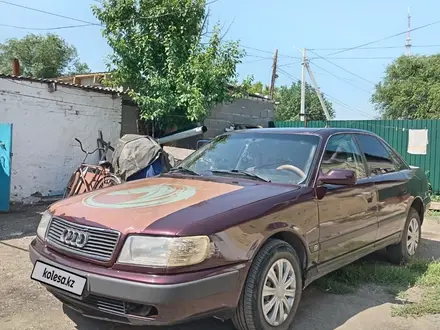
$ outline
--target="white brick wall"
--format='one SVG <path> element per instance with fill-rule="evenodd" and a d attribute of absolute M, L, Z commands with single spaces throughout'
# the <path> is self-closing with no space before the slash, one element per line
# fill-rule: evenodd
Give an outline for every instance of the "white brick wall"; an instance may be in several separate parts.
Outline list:
<path fill-rule="evenodd" d="M 85 150 L 94 150 L 97 146 L 98 130 L 102 130 L 104 139 L 115 144 L 120 135 L 121 127 L 121 113 L 122 109 L 121 98 L 107 94 L 84 90 L 72 87 L 58 85 L 55 92 L 50 92 L 47 83 L 33 82 L 0 78 L 0 122 L 13 124 L 12 170 L 11 201 L 26 202 L 32 194 L 47 196 L 56 195 L 62 193 L 72 172 L 83 159 L 83 154 L 74 139 L 76 137 L 82 140 Z M 98 152 L 94 156 L 90 156 L 88 162 L 95 163 L 98 158 Z"/>

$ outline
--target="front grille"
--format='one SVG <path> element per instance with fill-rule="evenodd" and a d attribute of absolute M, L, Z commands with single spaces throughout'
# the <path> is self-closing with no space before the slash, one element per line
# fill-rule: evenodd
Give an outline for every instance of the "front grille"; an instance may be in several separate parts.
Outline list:
<path fill-rule="evenodd" d="M 65 250 L 79 255 L 102 261 L 109 261 L 113 254 L 119 239 L 120 233 L 116 231 L 80 225 L 69 222 L 58 217 L 53 217 L 49 226 L 47 234 L 47 239 L 48 243 Z M 78 247 L 66 244 L 61 237 L 64 231 L 70 229 L 88 233 L 88 239 L 84 247 Z"/>
<path fill-rule="evenodd" d="M 99 296 L 89 295 L 83 302 L 95 308 L 104 312 L 109 312 L 116 313 L 125 314 L 125 305 L 123 301 L 118 300 Z"/>

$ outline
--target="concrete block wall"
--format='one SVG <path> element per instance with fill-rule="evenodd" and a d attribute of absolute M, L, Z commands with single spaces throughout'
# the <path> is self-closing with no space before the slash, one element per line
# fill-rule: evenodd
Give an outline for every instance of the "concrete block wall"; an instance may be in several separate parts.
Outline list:
<path fill-rule="evenodd" d="M 73 171 L 81 162 L 84 156 L 74 138 L 82 140 L 85 150 L 94 150 L 97 146 L 98 130 L 102 130 L 104 139 L 114 145 L 120 136 L 122 104 L 120 98 L 107 94 L 67 86 L 57 85 L 53 92 L 46 83 L 0 78 L 0 122 L 13 123 L 12 171 L 11 200 L 17 202 L 27 202 L 34 197 L 57 195 L 62 193 Z M 95 163 L 98 159 L 98 153 L 88 158 L 88 162 Z"/>
<path fill-rule="evenodd" d="M 274 119 L 275 113 L 274 104 L 270 101 L 250 97 L 246 98 L 238 99 L 230 103 L 219 104 L 212 109 L 209 117 L 205 119 L 204 124 L 209 130 L 204 134 L 204 138 L 212 138 L 225 132 L 225 128 L 229 127 L 231 123 L 237 124 L 260 125 L 264 127 L 268 127 L 268 122 Z"/>
<path fill-rule="evenodd" d="M 225 128 L 229 128 L 231 124 L 260 125 L 263 127 L 268 127 L 268 122 L 274 120 L 275 114 L 275 107 L 273 102 L 255 97 L 246 97 L 248 98 L 237 99 L 232 102 L 219 104 L 212 109 L 209 116 L 204 120 L 203 124 L 207 127 L 208 131 L 202 135 L 176 141 L 173 145 L 181 148 L 196 149 L 197 141 L 203 139 L 210 139 L 225 132 Z"/>

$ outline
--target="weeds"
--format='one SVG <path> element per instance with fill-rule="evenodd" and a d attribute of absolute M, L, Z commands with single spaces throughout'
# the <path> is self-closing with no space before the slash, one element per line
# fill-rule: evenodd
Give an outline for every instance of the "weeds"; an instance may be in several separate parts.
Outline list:
<path fill-rule="evenodd" d="M 361 260 L 332 273 L 316 281 L 315 285 L 320 289 L 326 292 L 340 294 L 355 292 L 360 286 L 367 284 L 376 284 L 381 286 L 388 292 L 393 294 L 401 299 L 405 299 L 407 290 L 412 287 L 417 287 L 424 291 L 420 301 L 409 303 L 393 308 L 393 315 L 399 316 L 433 314 L 440 313 L 440 261 L 412 260 L 409 264 L 400 266 L 392 265 L 386 262 Z"/>

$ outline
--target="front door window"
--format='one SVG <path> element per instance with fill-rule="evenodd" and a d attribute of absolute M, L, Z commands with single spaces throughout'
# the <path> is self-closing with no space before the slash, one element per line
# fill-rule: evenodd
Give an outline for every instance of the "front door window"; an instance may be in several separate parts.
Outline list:
<path fill-rule="evenodd" d="M 360 151 L 352 135 L 350 134 L 339 134 L 331 137 L 328 142 L 322 161 L 321 167 L 321 171 L 325 174 L 334 169 L 346 169 L 355 171 L 358 179 L 366 177 L 366 172 Z"/>

